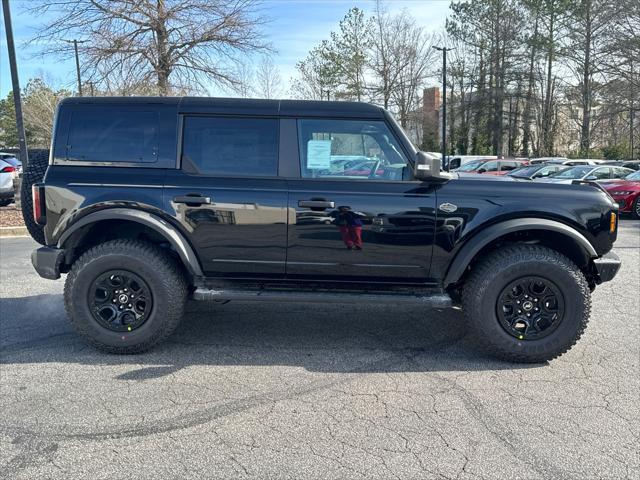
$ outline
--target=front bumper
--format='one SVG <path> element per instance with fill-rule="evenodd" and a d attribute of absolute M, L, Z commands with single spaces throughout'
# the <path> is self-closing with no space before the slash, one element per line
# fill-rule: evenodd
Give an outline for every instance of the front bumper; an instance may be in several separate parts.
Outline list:
<path fill-rule="evenodd" d="M 593 260 L 594 267 L 598 283 L 606 282 L 612 280 L 618 272 L 622 263 L 619 257 L 614 252 L 610 252 L 601 257 Z"/>
<path fill-rule="evenodd" d="M 65 254 L 65 250 L 56 248 L 46 247 L 40 247 L 32 252 L 31 257 L 32 264 L 39 275 L 44 278 L 54 280 L 60 278 L 60 268 L 63 262 Z"/>

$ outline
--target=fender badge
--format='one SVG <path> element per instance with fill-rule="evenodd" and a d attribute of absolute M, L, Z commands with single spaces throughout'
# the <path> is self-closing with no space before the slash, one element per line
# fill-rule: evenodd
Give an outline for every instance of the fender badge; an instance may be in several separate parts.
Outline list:
<path fill-rule="evenodd" d="M 456 205 L 449 203 L 441 203 L 438 208 L 443 211 L 447 213 L 452 213 L 454 212 L 458 209 L 457 205 Z"/>

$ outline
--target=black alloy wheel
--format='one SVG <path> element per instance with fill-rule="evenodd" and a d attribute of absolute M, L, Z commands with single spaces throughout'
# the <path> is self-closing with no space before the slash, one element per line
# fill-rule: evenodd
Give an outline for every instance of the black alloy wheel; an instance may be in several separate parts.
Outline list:
<path fill-rule="evenodd" d="M 150 288 L 144 280 L 134 273 L 123 270 L 110 270 L 96 277 L 89 290 L 89 303 L 93 317 L 102 327 L 115 332 L 130 332 L 142 326 L 149 317 L 153 307 L 153 298 Z"/>
<path fill-rule="evenodd" d="M 537 276 L 526 276 L 512 282 L 503 289 L 498 297 L 496 308 L 498 320 L 507 333 L 521 340 L 536 340 L 544 337 L 552 333 L 562 321 L 565 311 L 564 297 L 556 284 L 545 278 Z"/>

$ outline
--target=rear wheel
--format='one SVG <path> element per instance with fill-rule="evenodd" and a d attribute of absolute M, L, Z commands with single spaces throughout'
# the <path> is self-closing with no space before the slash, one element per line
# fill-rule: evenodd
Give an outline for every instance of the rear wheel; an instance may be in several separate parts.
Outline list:
<path fill-rule="evenodd" d="M 49 150 L 43 149 L 29 150 L 29 157 L 27 167 L 23 173 L 20 193 L 21 209 L 25 225 L 32 238 L 40 244 L 45 245 L 44 227 L 36 223 L 33 216 L 32 185 L 42 181 L 48 166 L 49 154 Z"/>
<path fill-rule="evenodd" d="M 65 283 L 65 306 L 72 324 L 78 332 L 94 347 L 110 353 L 138 353 L 148 350 L 168 337 L 177 327 L 182 317 L 187 294 L 187 284 L 178 264 L 170 255 L 154 245 L 132 240 L 114 240 L 96 246 L 84 253 L 74 264 Z"/>
<path fill-rule="evenodd" d="M 542 362 L 558 357 L 570 349 L 582 335 L 589 319 L 591 302 L 588 284 L 580 269 L 565 256 L 549 248 L 533 245 L 514 245 L 490 254 L 475 266 L 463 288 L 463 306 L 470 332 L 483 350 L 496 357 L 515 362 Z"/>

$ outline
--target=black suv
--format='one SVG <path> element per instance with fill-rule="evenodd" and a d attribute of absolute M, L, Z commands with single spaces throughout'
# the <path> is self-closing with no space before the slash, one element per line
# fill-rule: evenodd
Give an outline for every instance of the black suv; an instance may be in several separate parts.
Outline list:
<path fill-rule="evenodd" d="M 466 315 L 467 329 L 486 352 L 512 361 L 539 362 L 557 357 L 569 349 L 582 334 L 590 314 L 590 289 L 616 275 L 621 261 L 610 251 L 617 235 L 617 206 L 605 192 L 594 186 L 541 184 L 519 179 L 441 173 L 439 160 L 417 150 L 388 112 L 378 107 L 360 103 L 199 98 L 75 98 L 62 101 L 57 112 L 52 150 L 47 161 L 32 159 L 22 189 L 33 187 L 33 196 L 23 203 L 33 207 L 33 218 L 25 218 L 32 235 L 44 245 L 32 253 L 33 265 L 40 275 L 54 280 L 67 273 L 64 296 L 69 318 L 79 333 L 97 348 L 114 353 L 141 353 L 168 337 L 178 326 L 187 299 L 298 302 L 383 302 L 391 308 L 399 302 L 412 302 L 425 311 L 461 305 Z"/>

